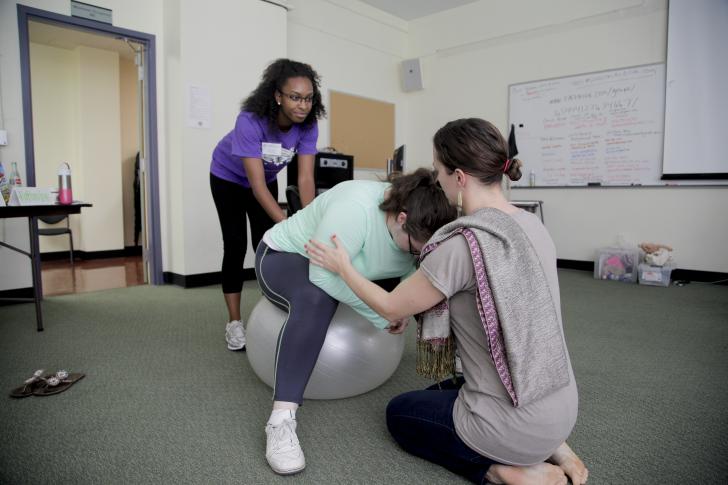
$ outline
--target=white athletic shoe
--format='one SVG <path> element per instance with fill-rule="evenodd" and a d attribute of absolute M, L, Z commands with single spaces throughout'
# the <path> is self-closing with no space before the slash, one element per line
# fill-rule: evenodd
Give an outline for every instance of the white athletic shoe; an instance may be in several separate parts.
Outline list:
<path fill-rule="evenodd" d="M 273 471 L 281 475 L 289 475 L 299 472 L 305 468 L 305 458 L 296 434 L 296 430 L 297 422 L 292 417 L 284 420 L 281 424 L 274 426 L 269 423 L 265 429 L 267 437 L 266 452 L 266 458 Z"/>
<path fill-rule="evenodd" d="M 225 337 L 227 344 L 229 350 L 237 350 L 244 349 L 246 342 L 243 324 L 240 320 L 235 320 L 227 323 Z"/>

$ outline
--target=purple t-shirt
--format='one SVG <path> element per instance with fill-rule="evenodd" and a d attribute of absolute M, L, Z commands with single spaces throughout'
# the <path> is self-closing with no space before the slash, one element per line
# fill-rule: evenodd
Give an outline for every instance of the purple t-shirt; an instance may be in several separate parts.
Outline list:
<path fill-rule="evenodd" d="M 307 126 L 293 124 L 287 132 L 281 132 L 277 127 L 271 128 L 268 120 L 249 112 L 240 112 L 236 120 L 234 129 L 225 136 L 217 145 L 213 152 L 210 170 L 212 174 L 222 179 L 239 184 L 245 187 L 251 187 L 241 158 L 260 158 L 263 163 L 266 182 L 270 183 L 275 180 L 277 175 L 292 159 L 295 154 L 315 154 L 318 134 L 318 128 L 317 123 Z"/>

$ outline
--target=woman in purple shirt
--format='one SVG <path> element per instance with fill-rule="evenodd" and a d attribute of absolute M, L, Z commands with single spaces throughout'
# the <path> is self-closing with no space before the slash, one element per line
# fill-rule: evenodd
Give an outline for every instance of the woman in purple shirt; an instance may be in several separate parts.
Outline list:
<path fill-rule="evenodd" d="M 243 266 L 247 245 L 246 219 L 250 221 L 253 248 L 257 246 L 265 232 L 276 223 L 287 217 L 278 204 L 277 174 L 298 154 L 298 185 L 303 206 L 309 204 L 315 196 L 313 171 L 318 133 L 317 120 L 326 114 L 319 89 L 319 77 L 310 65 L 286 59 L 278 59 L 267 67 L 258 86 L 243 103 L 233 129 L 217 145 L 213 153 L 210 171 L 210 184 L 222 231 L 224 250 L 222 265 L 222 288 L 229 315 L 229 321 L 226 326 L 226 341 L 230 350 L 245 349 L 245 338 L 240 309 L 243 278 Z"/>

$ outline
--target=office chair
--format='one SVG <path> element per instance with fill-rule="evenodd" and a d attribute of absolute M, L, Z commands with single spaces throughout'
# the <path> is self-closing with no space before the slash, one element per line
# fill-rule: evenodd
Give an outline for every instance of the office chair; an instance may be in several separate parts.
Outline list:
<path fill-rule="evenodd" d="M 73 242 L 72 230 L 70 228 L 70 223 L 67 215 L 57 215 L 53 216 L 41 216 L 37 218 L 47 224 L 57 224 L 65 219 L 66 223 L 66 227 L 48 228 L 38 228 L 38 234 L 42 236 L 56 236 L 66 234 L 69 236 L 70 250 L 70 260 L 72 268 L 74 267 Z"/>
<path fill-rule="evenodd" d="M 302 205 L 299 191 L 297 186 L 293 185 L 289 185 L 286 189 L 286 198 L 288 206 L 288 215 L 291 216 L 301 209 Z"/>

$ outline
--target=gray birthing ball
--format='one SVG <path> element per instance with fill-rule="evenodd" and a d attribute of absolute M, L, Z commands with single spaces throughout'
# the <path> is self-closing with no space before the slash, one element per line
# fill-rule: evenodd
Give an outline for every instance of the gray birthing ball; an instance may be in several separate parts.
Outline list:
<path fill-rule="evenodd" d="M 404 339 L 402 335 L 393 335 L 384 330 L 380 330 L 345 304 L 339 304 L 328 330 L 327 335 L 310 379 L 304 393 L 304 399 L 336 399 L 354 396 L 373 390 L 389 379 L 400 363 L 404 349 Z M 277 340 L 287 314 L 262 297 L 249 317 L 246 333 L 246 351 L 250 364 L 257 376 L 269 386 L 273 387 Z"/>

